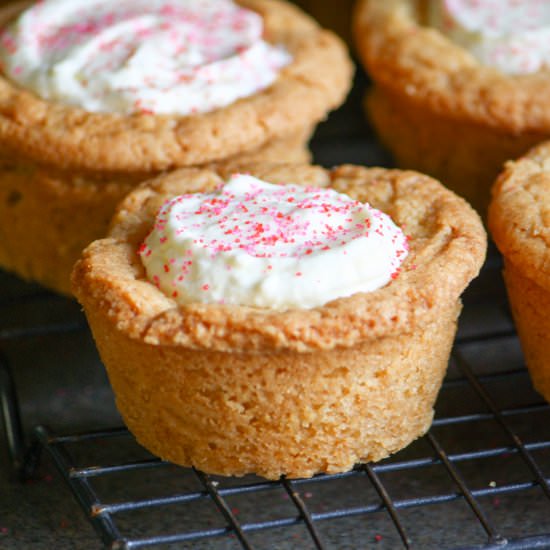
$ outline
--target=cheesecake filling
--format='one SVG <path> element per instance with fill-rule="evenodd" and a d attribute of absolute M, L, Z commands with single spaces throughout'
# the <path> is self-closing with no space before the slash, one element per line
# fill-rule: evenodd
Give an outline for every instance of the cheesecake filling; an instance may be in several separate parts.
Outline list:
<path fill-rule="evenodd" d="M 497 69 L 504 73 L 512 75 L 527 74 L 550 68 L 550 0 L 431 0 L 429 16 L 431 25 L 439 30 L 454 42 L 467 50 L 483 64 Z"/>
<path fill-rule="evenodd" d="M 335 299 L 381 288 L 397 276 L 408 253 L 408 239 L 386 214 L 333 189 L 311 188 L 291 184 L 275 185 L 244 174 L 237 174 L 215 192 L 180 195 L 166 202 L 159 211 L 153 229 L 140 247 L 139 252 L 149 280 L 179 304 L 202 303 L 232 304 L 279 310 L 318 307 Z"/>
<path fill-rule="evenodd" d="M 110 112 L 124 114 L 142 113 L 184 116 L 212 111 L 254 94 L 270 86 L 277 78 L 281 70 L 293 60 L 283 46 L 269 44 L 263 37 L 263 19 L 259 14 L 228 0 L 41 0 L 23 12 L 0 36 L 0 61 L 3 72 L 13 82 L 47 100 L 80 107 L 91 112 Z"/>

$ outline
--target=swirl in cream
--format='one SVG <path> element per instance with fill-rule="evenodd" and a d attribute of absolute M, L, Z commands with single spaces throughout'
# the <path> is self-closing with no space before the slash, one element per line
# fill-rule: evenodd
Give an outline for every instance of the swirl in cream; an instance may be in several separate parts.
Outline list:
<path fill-rule="evenodd" d="M 370 206 L 330 189 L 309 188 L 295 185 L 274 185 L 247 175 L 237 175 L 215 193 L 181 195 L 166 202 L 160 210 L 153 229 L 139 250 L 149 280 L 181 305 L 196 302 L 233 304 L 274 309 L 309 308 L 322 305 L 334 299 L 380 288 L 396 277 L 408 250 L 407 238 L 388 216 Z"/>
<path fill-rule="evenodd" d="M 19 85 L 45 99 L 81 107 L 92 112 L 143 113 L 186 115 L 211 111 L 253 94 L 271 85 L 276 79 L 280 70 L 291 62 L 291 56 L 283 47 L 271 45 L 262 39 L 263 19 L 258 13 L 243 8 L 227 0 L 42 0 L 23 12 L 2 34 L 0 41 L 0 57 L 4 73 Z"/>
<path fill-rule="evenodd" d="M 550 68 L 550 0 L 431 0 L 430 23 L 456 43 L 469 51 L 482 63 L 495 68 L 507 74 L 526 74 Z"/>

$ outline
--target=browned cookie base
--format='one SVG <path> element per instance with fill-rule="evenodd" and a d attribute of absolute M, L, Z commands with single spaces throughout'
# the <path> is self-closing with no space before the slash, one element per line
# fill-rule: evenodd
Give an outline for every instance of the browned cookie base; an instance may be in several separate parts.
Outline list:
<path fill-rule="evenodd" d="M 115 327 L 105 311 L 97 310 L 85 298 L 83 303 L 117 400 L 117 406 L 126 424 L 142 445 L 162 458 L 184 466 L 194 466 L 209 473 L 224 475 L 243 475 L 252 472 L 267 478 L 276 478 L 283 474 L 293 477 L 308 477 L 320 472 L 332 473 L 350 470 L 355 463 L 379 460 L 402 448 L 426 432 L 432 421 L 434 403 L 445 373 L 460 305 L 454 303 L 421 331 L 371 341 L 349 348 L 309 353 L 290 351 L 259 353 L 241 353 L 197 351 L 175 346 L 162 348 L 130 338 Z"/>
<path fill-rule="evenodd" d="M 398 96 L 379 86 L 374 86 L 367 96 L 366 107 L 370 119 L 381 141 L 390 150 L 399 166 L 405 168 L 412 168 L 431 175 L 465 199 L 484 217 L 487 213 L 491 187 L 507 160 L 520 156 L 545 138 L 550 137 L 550 131 L 545 134 L 532 132 L 518 133 L 487 126 L 468 120 L 457 120 L 410 101 L 407 97 Z"/>
<path fill-rule="evenodd" d="M 521 273 L 520 269 L 516 268 L 512 263 L 506 261 L 504 274 L 510 302 L 517 330 L 519 335 L 527 366 L 535 388 L 544 396 L 546 400 L 550 402 L 550 291 L 543 288 Z"/>

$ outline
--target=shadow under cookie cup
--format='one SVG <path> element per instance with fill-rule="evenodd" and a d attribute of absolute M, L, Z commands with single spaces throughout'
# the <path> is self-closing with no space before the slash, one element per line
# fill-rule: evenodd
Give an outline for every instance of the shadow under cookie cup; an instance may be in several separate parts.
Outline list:
<path fill-rule="evenodd" d="M 533 74 L 510 76 L 481 64 L 469 53 L 436 30 L 424 25 L 425 15 L 408 0 L 391 0 L 384 2 L 361 0 L 356 7 L 354 17 L 354 35 L 359 55 L 373 81 L 373 86 L 367 97 L 365 105 L 370 119 L 381 140 L 393 154 L 399 167 L 416 169 L 435 177 L 467 200 L 485 217 L 490 197 L 490 187 L 508 159 L 518 157 L 535 145 L 550 137 L 550 71 L 543 70 Z"/>
<path fill-rule="evenodd" d="M 278 167 L 254 166 L 248 172 L 273 183 L 294 183 L 333 187 L 390 214 L 411 236 L 411 251 L 400 277 L 382 289 L 335 300 L 319 308 L 282 311 L 214 304 L 178 305 L 147 281 L 136 249 L 148 230 L 159 205 L 166 196 L 209 189 L 223 181 L 223 173 L 183 170 L 148 183 L 131 193 L 119 208 L 109 237 L 89 246 L 73 271 L 73 289 L 86 312 L 125 422 L 141 443 L 152 452 L 176 463 L 224 475 L 255 473 L 272 479 L 282 474 L 294 477 L 349 470 L 356 462 L 378 460 L 402 448 L 429 428 L 433 413 L 433 405 L 445 371 L 456 328 L 461 293 L 480 268 L 485 252 L 485 235 L 478 217 L 464 202 L 432 180 L 416 173 L 343 167 L 330 172 L 310 166 Z"/>
<path fill-rule="evenodd" d="M 550 315 L 550 238 L 550 144 L 546 143 L 535 148 L 516 162 L 509 162 L 495 184 L 489 214 L 489 227 L 493 238 L 504 258 L 504 277 L 512 311 L 527 365 L 535 388 L 550 402 Z"/>
<path fill-rule="evenodd" d="M 307 143 L 315 125 L 344 100 L 350 85 L 353 68 L 341 41 L 290 4 L 275 0 L 243 0 L 240 4 L 263 15 L 267 40 L 286 45 L 294 60 L 281 70 L 277 79 L 270 87 L 215 111 L 189 116 L 139 114 L 91 113 L 79 108 L 46 101 L 0 77 L 0 192 L 0 266 L 63 293 L 70 293 L 70 270 L 84 246 L 105 234 L 108 222 L 119 200 L 139 182 L 176 167 L 228 162 L 232 164 L 238 156 L 242 161 L 263 161 L 304 162 L 309 160 Z M 30 3 L 21 3 L 0 11 L 0 21 L 5 22 Z M 329 60 L 330 64 L 329 79 L 325 67 L 320 67 Z"/>

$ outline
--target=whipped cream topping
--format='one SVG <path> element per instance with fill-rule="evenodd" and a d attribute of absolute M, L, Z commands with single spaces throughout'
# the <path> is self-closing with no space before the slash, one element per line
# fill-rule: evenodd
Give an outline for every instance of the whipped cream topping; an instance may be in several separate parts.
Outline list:
<path fill-rule="evenodd" d="M 430 6 L 430 23 L 459 45 L 470 51 L 480 62 L 508 74 L 526 74 L 550 68 L 550 0 L 432 0 Z"/>
<path fill-rule="evenodd" d="M 238 99 L 249 96 L 271 85 L 282 68 L 291 62 L 291 55 L 281 46 L 274 46 L 262 40 L 263 20 L 259 14 L 243 8 L 228 0 L 41 0 L 25 11 L 0 35 L 0 59 L 4 73 L 15 82 L 45 99 L 78 106 L 92 112 L 145 113 L 186 115 L 206 112 L 229 105 Z"/>
<path fill-rule="evenodd" d="M 242 305 L 280 310 L 320 306 L 334 299 L 380 288 L 396 277 L 408 252 L 408 239 L 388 216 L 370 206 L 330 189 L 309 188 L 296 185 L 274 185 L 247 175 L 236 175 L 214 193 L 180 195 L 166 202 L 159 211 L 154 227 L 140 248 L 139 253 L 150 281 L 180 304 L 198 302 Z"/>

